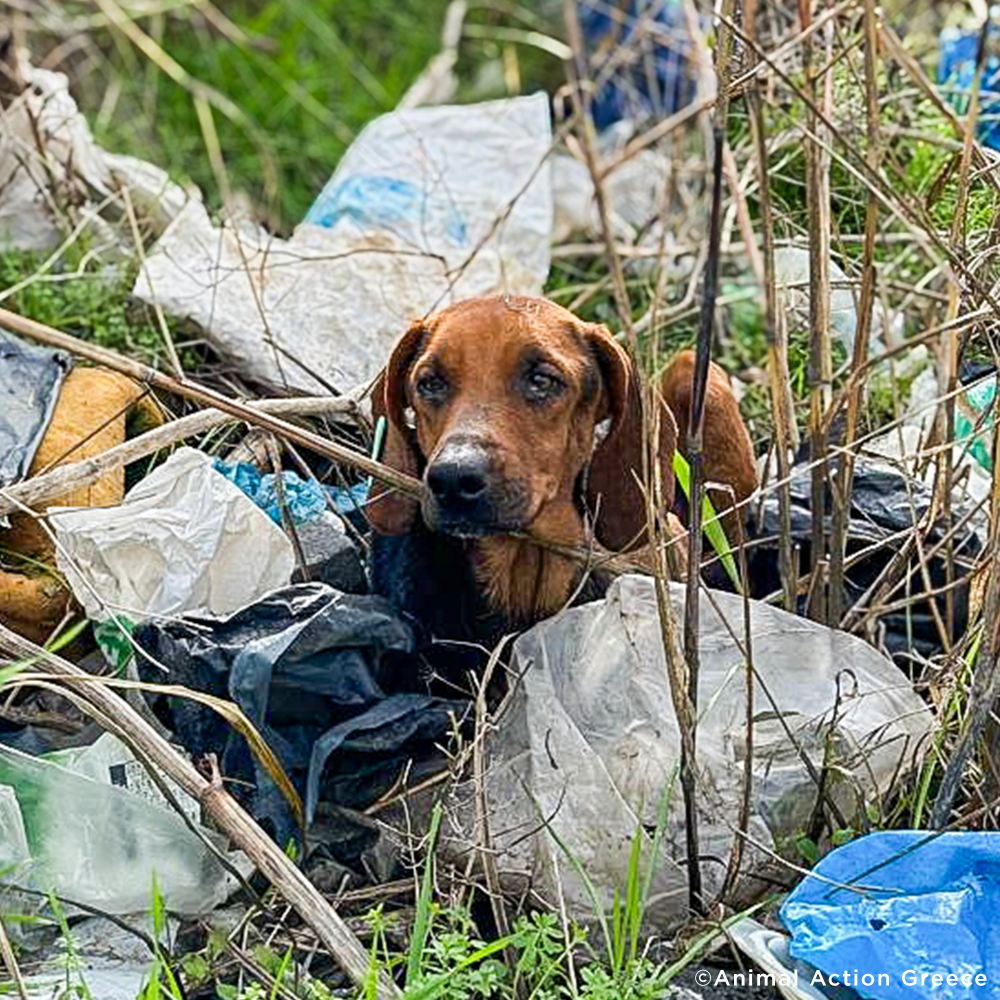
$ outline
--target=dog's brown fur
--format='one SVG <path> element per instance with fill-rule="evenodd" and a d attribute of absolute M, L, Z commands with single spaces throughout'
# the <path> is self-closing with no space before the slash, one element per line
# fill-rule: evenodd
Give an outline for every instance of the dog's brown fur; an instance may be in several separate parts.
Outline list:
<path fill-rule="evenodd" d="M 586 324 L 565 309 L 546 300 L 508 297 L 470 300 L 451 306 L 414 325 L 401 339 L 374 391 L 373 410 L 389 419 L 383 462 L 427 482 L 430 470 L 456 466 L 449 455 L 476 462 L 486 513 L 456 527 L 447 523 L 448 511 L 429 489 L 421 510 L 428 527 L 465 537 L 475 577 L 489 607 L 516 624 L 532 621 L 558 610 L 571 595 L 580 571 L 580 564 L 504 532 L 516 530 L 572 545 L 587 541 L 582 505 L 598 515 L 592 531 L 600 545 L 617 551 L 643 545 L 647 511 L 637 478 L 642 470 L 642 420 L 638 387 L 628 355 L 604 326 Z M 739 503 L 755 489 L 752 448 L 724 373 L 713 364 L 706 398 L 705 461 L 708 480 L 728 485 Z M 685 351 L 663 375 L 659 449 L 664 503 L 670 508 L 674 498 L 673 452 L 678 441 L 677 427 L 686 428 L 693 355 Z M 377 487 L 366 513 L 377 532 L 395 536 L 409 532 L 419 512 L 417 501 Z M 610 419 L 610 431 L 595 449 L 595 427 Z M 728 492 L 712 497 L 720 510 L 732 506 Z"/>

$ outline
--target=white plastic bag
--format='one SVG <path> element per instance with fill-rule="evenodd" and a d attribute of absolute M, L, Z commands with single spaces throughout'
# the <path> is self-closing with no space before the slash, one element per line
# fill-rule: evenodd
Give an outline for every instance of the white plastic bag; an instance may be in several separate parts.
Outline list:
<path fill-rule="evenodd" d="M 213 226 L 203 206 L 191 202 L 150 253 L 133 290 L 138 297 L 198 323 L 220 351 L 252 378 L 311 391 L 324 391 L 324 380 L 344 392 L 376 375 L 406 327 L 432 309 L 462 298 L 491 293 L 539 294 L 548 273 L 553 210 L 548 158 L 551 136 L 548 97 L 539 95 L 467 106 L 416 108 L 387 114 L 367 126 L 349 150 L 304 222 L 287 241 L 250 227 Z"/>
<path fill-rule="evenodd" d="M 583 868 L 610 912 L 613 891 L 626 892 L 632 839 L 641 828 L 647 855 L 663 794 L 674 782 L 663 843 L 652 884 L 648 925 L 662 934 L 687 916 L 686 850 L 681 792 L 677 774 L 681 742 L 669 689 L 653 581 L 648 577 L 623 576 L 612 584 L 605 600 L 569 610 L 532 628 L 514 643 L 512 675 L 523 676 L 520 690 L 490 741 L 486 785 L 498 868 L 514 884 L 530 879 L 532 888 L 554 903 L 559 900 L 556 869 L 569 915 L 593 923 L 595 906 L 569 855 Z M 855 785 L 871 798 L 910 766 L 930 728 L 931 713 L 893 663 L 859 639 L 758 602 L 751 602 L 754 665 L 776 701 L 777 712 L 757 683 L 755 697 L 753 802 L 739 894 L 746 901 L 768 888 L 757 876 L 769 870 L 783 839 L 807 829 L 816 796 L 815 785 L 780 721 L 781 716 L 816 768 L 821 767 L 835 701 L 838 672 L 850 670 L 858 684 L 841 674 L 842 699 L 832 737 L 841 771 L 829 777 L 832 796 L 849 815 L 857 804 Z M 708 898 L 720 890 L 737 820 L 745 749 L 745 660 L 723 619 L 704 595 L 701 603 L 698 752 L 701 853 L 716 860 L 701 865 Z M 742 598 L 714 591 L 712 596 L 736 637 L 743 638 Z M 452 847 L 468 850 L 475 824 L 472 807 L 453 813 Z M 671 584 L 671 601 L 678 624 L 683 619 L 684 587 Z"/>
<path fill-rule="evenodd" d="M 192 612 L 226 615 L 290 581 L 295 555 L 286 534 L 237 487 L 212 468 L 212 458 L 192 448 L 182 448 L 130 490 L 121 505 L 107 508 L 49 508 L 48 515 L 58 539 L 57 563 L 90 619 L 102 621 L 108 618 L 108 608 L 138 621 L 152 614 L 169 615 Z"/>
<path fill-rule="evenodd" d="M 800 332 L 809 329 L 809 288 L 810 256 L 808 250 L 800 247 L 779 247 L 774 254 L 775 280 L 786 310 L 790 332 Z M 832 257 L 829 262 L 830 302 L 830 326 L 833 337 L 841 343 L 849 355 L 853 354 L 858 321 L 854 287 L 857 283 L 852 280 Z M 873 315 L 869 355 L 873 356 L 885 350 L 883 340 L 886 324 L 881 304 L 876 302 Z"/>
<path fill-rule="evenodd" d="M 160 168 L 132 157 L 109 154 L 98 145 L 69 91 L 66 75 L 34 67 L 21 55 L 18 67 L 27 89 L 0 108 L 0 248 L 42 252 L 56 247 L 68 236 L 74 221 L 59 217 L 60 208 L 72 205 L 75 216 L 89 216 L 103 239 L 116 239 L 108 223 L 125 218 L 124 204 L 113 195 L 127 186 L 134 209 L 160 231 L 180 210 L 188 195 Z M 119 236 L 120 241 L 131 244 L 131 237 Z"/>

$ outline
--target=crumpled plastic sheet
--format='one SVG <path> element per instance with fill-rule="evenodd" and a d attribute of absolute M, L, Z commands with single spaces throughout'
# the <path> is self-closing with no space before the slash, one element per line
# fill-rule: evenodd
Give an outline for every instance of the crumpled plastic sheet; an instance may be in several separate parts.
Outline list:
<path fill-rule="evenodd" d="M 184 205 L 188 196 L 160 167 L 128 156 L 109 153 L 95 143 L 86 120 L 70 94 L 66 75 L 34 67 L 21 58 L 18 69 L 26 85 L 25 91 L 7 104 L 0 116 L 0 249 L 47 251 L 62 243 L 72 227 L 52 209 L 61 202 L 82 201 L 79 214 L 88 216 L 102 242 L 121 243 L 112 226 L 124 215 L 123 205 L 112 195 L 127 187 L 132 205 L 141 217 L 161 232 Z M 98 215 L 96 201 L 108 201 Z"/>
<path fill-rule="evenodd" d="M 369 124 L 348 151 L 306 218 L 288 241 L 247 226 L 214 227 L 202 204 L 190 202 L 149 254 L 133 288 L 135 296 L 197 322 L 210 340 L 251 379 L 313 392 L 350 389 L 376 376 L 407 326 L 431 310 L 464 298 L 495 293 L 539 294 L 548 274 L 553 213 L 549 163 L 551 129 L 548 96 L 541 94 L 468 106 L 416 108 L 393 112 Z"/>
<path fill-rule="evenodd" d="M 887 543 L 848 569 L 844 579 L 849 607 L 854 604 L 869 588 L 901 546 L 902 538 L 892 541 L 892 537 L 909 531 L 931 506 L 932 490 L 921 482 L 910 479 L 887 463 L 859 458 L 855 466 L 847 549 L 849 555 L 880 542 Z M 927 601 L 908 609 L 881 615 L 880 622 L 885 628 L 884 647 L 894 655 L 904 655 L 915 649 L 926 655 L 940 650 L 940 639 Z M 756 538 L 769 540 L 764 545 L 759 541 L 749 548 L 749 565 L 754 597 L 763 597 L 780 589 L 777 542 L 780 526 L 778 495 L 773 491 L 763 499 L 761 528 L 753 530 Z M 791 535 L 802 554 L 802 568 L 809 569 L 812 534 L 811 479 L 807 468 L 798 465 L 792 468 L 789 489 L 791 500 Z M 981 552 L 986 538 L 975 519 L 970 519 L 954 538 L 957 574 L 962 577 Z M 954 589 L 957 628 L 961 631 L 968 611 L 968 588 L 964 586 Z M 928 567 L 932 587 L 941 587 L 946 581 L 943 556 L 931 560 Z M 942 529 L 936 526 L 926 537 L 929 548 L 942 537 Z M 924 591 L 922 576 L 914 575 L 911 590 L 916 593 Z M 965 514 L 965 505 L 955 505 L 954 520 L 957 524 Z M 823 517 L 827 534 L 832 530 L 831 513 Z M 943 615 L 944 597 L 938 599 Z"/>
<path fill-rule="evenodd" d="M 273 473 L 262 474 L 254 465 L 247 463 L 228 464 L 217 458 L 212 467 L 238 487 L 278 525 L 283 525 L 275 477 Z M 288 512 L 292 522 L 298 525 L 307 523 L 318 517 L 327 507 L 326 495 L 321 485 L 314 479 L 303 480 L 295 471 L 287 470 L 282 473 L 283 490 Z"/>
<path fill-rule="evenodd" d="M 779 914 L 792 935 L 789 953 L 829 975 L 851 974 L 848 985 L 872 1000 L 985 1000 L 1000 997 L 1000 832 L 951 832 L 936 835 L 927 831 L 896 830 L 873 833 L 845 844 L 824 857 L 813 870 L 818 878 L 806 877 L 786 899 Z M 933 975 L 970 974 L 970 984 L 932 981 Z M 874 985 L 855 979 L 855 975 L 875 975 Z M 975 983 L 974 976 L 983 975 L 986 983 Z M 853 885 L 863 892 L 837 887 Z"/>
<path fill-rule="evenodd" d="M 153 973 L 156 961 L 147 943 L 133 932 L 138 923 L 151 938 L 157 938 L 165 949 L 176 939 L 180 927 L 177 918 L 169 917 L 157 928 L 151 918 L 140 921 L 134 915 L 125 929 L 105 917 L 89 917 L 73 922 L 66 935 L 43 947 L 40 954 L 33 951 L 30 972 L 24 978 L 30 1000 L 62 1000 L 70 992 L 100 1000 L 136 1000 Z"/>
<path fill-rule="evenodd" d="M 645 149 L 611 167 L 602 182 L 609 225 L 616 240 L 649 248 L 660 245 L 669 250 L 675 242 L 671 231 L 664 232 L 661 218 L 671 171 L 671 158 L 659 150 Z M 565 242 L 578 233 L 597 235 L 600 230 L 600 213 L 596 204 L 594 186 L 589 170 L 583 161 L 564 153 L 553 156 L 554 212 L 553 243 Z M 607 147 L 608 160 L 614 161 L 617 149 L 613 143 L 602 141 L 600 146 Z M 642 261 L 638 258 L 630 262 L 630 267 Z M 604 136 L 601 140 L 612 140 L 612 136 Z"/>
<path fill-rule="evenodd" d="M 16 483 L 26 476 L 52 416 L 62 383 L 73 363 L 69 355 L 38 345 L 30 344 L 0 329 L 0 487 Z"/>
<path fill-rule="evenodd" d="M 170 668 L 169 682 L 234 700 L 258 728 L 306 800 L 310 820 L 320 799 L 353 808 L 368 804 L 389 788 L 410 755 L 426 754 L 450 731 L 452 714 L 460 718 L 467 710 L 467 702 L 430 696 L 423 691 L 413 632 L 384 599 L 374 596 L 344 594 L 324 584 L 310 583 L 281 589 L 227 617 L 149 621 L 136 631 L 136 640 L 150 655 Z M 223 749 L 221 760 L 224 776 L 251 782 L 256 788 L 248 806 L 256 818 L 270 823 L 280 844 L 295 833 L 289 808 L 266 772 L 251 757 L 245 741 L 212 711 L 187 699 L 167 698 L 168 723 L 186 749 L 195 754 Z M 140 676 L 151 681 L 165 681 L 162 672 L 140 659 Z"/>
<path fill-rule="evenodd" d="M 69 769 L 0 745 L 0 788 L 7 785 L 15 790 L 15 798 L 4 803 L 9 816 L 20 817 L 24 833 L 0 840 L 0 881 L 44 893 L 55 891 L 58 896 L 116 914 L 140 913 L 152 909 L 154 882 L 170 910 L 191 915 L 207 913 L 226 899 L 236 885 L 216 856 L 173 810 L 111 784 L 78 774 Z M 225 845 L 215 833 L 202 831 L 220 847 Z M 3 903 L 5 916 L 15 912 L 13 904 Z M 44 897 L 30 905 L 44 905 Z"/>
<path fill-rule="evenodd" d="M 49 517 L 58 538 L 57 564 L 91 620 L 106 621 L 110 611 L 138 620 L 151 615 L 172 615 L 194 610 L 226 615 L 290 580 L 295 563 L 290 539 L 239 488 L 213 469 L 211 457 L 185 446 L 131 489 L 120 506 L 105 508 L 49 508 Z"/>
<path fill-rule="evenodd" d="M 668 934 L 688 917 L 683 807 L 677 775 L 680 741 L 663 651 L 654 580 L 625 575 L 613 582 L 604 600 L 568 610 L 535 626 L 514 643 L 512 673 L 524 679 L 487 745 L 486 788 L 498 865 L 511 891 L 527 884 L 553 903 L 564 899 L 570 916 L 585 923 L 594 921 L 594 903 L 550 828 L 598 888 L 609 910 L 613 891 L 627 885 L 631 847 L 637 829 L 654 830 L 663 795 L 673 786 L 661 850 L 652 879 L 647 928 Z M 893 663 L 862 640 L 758 602 L 750 603 L 755 666 L 775 703 L 755 684 L 753 787 L 749 834 L 736 896 L 741 905 L 758 897 L 783 870 L 759 844 L 774 849 L 808 825 L 817 795 L 815 786 L 781 719 L 817 770 L 831 738 L 841 770 L 830 772 L 830 793 L 847 816 L 859 807 L 857 788 L 869 797 L 885 793 L 898 774 L 905 774 L 931 729 L 932 713 Z M 706 895 L 719 892 L 732 843 L 745 757 L 745 667 L 737 642 L 744 634 L 742 597 L 714 591 L 701 597 L 698 754 L 701 849 L 706 858 L 720 859 L 702 867 Z M 461 858 L 475 845 L 475 789 L 469 784 L 457 792 L 466 809 L 449 811 L 448 851 Z M 683 621 L 685 587 L 671 583 L 670 598 L 676 622 Z M 839 680 L 843 695 L 831 734 Z M 644 835 L 644 864 L 652 843 Z"/>
<path fill-rule="evenodd" d="M 787 311 L 786 319 L 790 332 L 797 333 L 809 330 L 809 291 L 810 255 L 808 249 L 797 247 L 778 247 L 774 254 L 774 268 L 776 285 L 783 298 Z M 830 287 L 830 332 L 843 346 L 849 356 L 853 356 L 857 327 L 857 313 L 855 292 L 851 289 L 856 285 L 834 258 L 830 258 L 828 265 Z M 877 303 L 873 313 L 868 356 L 873 356 L 885 350 L 883 339 L 886 326 L 881 305 Z"/>

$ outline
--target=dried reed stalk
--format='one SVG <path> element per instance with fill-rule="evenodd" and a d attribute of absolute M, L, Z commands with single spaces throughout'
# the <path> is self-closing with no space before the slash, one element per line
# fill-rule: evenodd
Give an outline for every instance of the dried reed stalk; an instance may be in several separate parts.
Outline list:
<path fill-rule="evenodd" d="M 686 447 L 686 455 L 690 468 L 688 544 L 688 571 L 684 621 L 684 656 L 687 672 L 687 698 L 692 715 L 690 732 L 682 737 L 680 775 L 685 804 L 687 857 L 690 907 L 694 912 L 705 913 L 706 901 L 702 899 L 696 792 L 698 687 L 700 670 L 699 631 L 700 577 L 703 545 L 702 526 L 702 505 L 705 494 L 705 479 L 703 457 L 703 435 L 706 392 L 711 355 L 719 272 L 722 219 L 722 190 L 724 171 L 724 156 L 734 38 L 731 30 L 723 24 L 719 37 L 716 72 L 718 92 L 711 131 L 713 161 L 711 179 L 711 209 L 701 311 L 696 346 Z M 723 15 L 730 20 L 735 16 L 735 0 L 723 0 Z"/>
<path fill-rule="evenodd" d="M 967 253 L 965 237 L 971 164 L 973 160 L 975 125 L 978 116 L 980 87 L 985 64 L 987 31 L 990 23 L 987 18 L 981 29 L 975 70 L 970 93 L 966 129 L 959 168 L 957 198 L 949 239 L 950 257 L 965 264 Z M 940 441 L 947 446 L 955 440 L 955 403 L 961 347 L 958 334 L 950 331 L 942 336 L 940 351 L 939 386 L 943 399 L 937 426 Z M 954 475 L 954 456 L 952 447 L 946 447 L 938 453 L 934 490 L 934 509 L 942 514 L 946 529 L 950 526 Z M 963 289 L 960 274 L 949 268 L 947 320 L 957 318 L 963 305 Z M 955 636 L 955 624 L 953 593 L 949 590 L 945 596 L 947 646 Z M 949 545 L 945 557 L 946 582 L 951 583 L 955 576 L 953 545 Z"/>
<path fill-rule="evenodd" d="M 809 222 L 810 334 L 809 381 L 811 385 L 808 422 L 811 463 L 811 498 L 812 520 L 811 545 L 812 566 L 807 612 L 812 619 L 823 622 L 827 621 L 827 550 L 825 524 L 827 479 L 827 436 L 824 418 L 832 398 L 832 368 L 830 334 L 830 295 L 829 272 L 831 223 L 830 204 L 830 158 L 827 152 L 829 138 L 826 126 L 832 112 L 832 74 L 830 69 L 833 23 L 831 19 L 824 25 L 825 47 L 818 55 L 811 33 L 802 43 L 809 110 L 806 146 L 806 190 Z M 799 0 L 800 21 L 803 32 L 809 27 L 813 17 L 811 0 Z M 822 115 L 817 112 L 817 104 L 822 106 Z M 817 60 L 822 68 L 816 72 Z"/>
<path fill-rule="evenodd" d="M 406 493 L 419 496 L 422 490 L 420 481 L 373 460 L 360 453 L 282 419 L 230 398 L 191 379 L 170 377 L 149 366 L 133 360 L 118 353 L 89 343 L 0 307 L 0 325 L 38 342 L 44 343 L 120 372 L 154 388 L 188 398 L 275 433 L 328 457 L 373 476 Z"/>
<path fill-rule="evenodd" d="M 976 660 L 967 710 L 959 739 L 947 763 L 928 821 L 931 829 L 939 830 L 949 826 L 952 806 L 960 787 L 966 766 L 989 721 L 991 713 L 1000 701 L 1000 426 L 994 429 L 992 480 L 989 541 L 985 555 L 989 572 L 981 619 L 983 631 L 979 655 Z"/>
<path fill-rule="evenodd" d="M 768 377 L 774 433 L 774 443 L 778 473 L 779 535 L 779 571 L 782 587 L 784 609 L 794 613 L 797 605 L 796 583 L 798 575 L 792 545 L 790 482 L 795 424 L 794 405 L 788 363 L 787 326 L 779 321 L 774 268 L 774 224 L 771 200 L 766 131 L 763 114 L 762 81 L 755 73 L 745 94 L 758 174 L 764 280 L 764 327 L 768 352 Z M 756 64 L 759 59 L 756 43 L 757 0 L 749 0 L 745 5 L 745 28 L 750 59 Z"/>
<path fill-rule="evenodd" d="M 96 481 L 111 471 L 172 446 L 187 438 L 197 436 L 238 418 L 215 409 L 207 409 L 175 420 L 137 436 L 94 457 L 60 466 L 5 488 L 0 495 L 0 517 L 24 506 L 36 507 Z M 331 397 L 303 397 L 299 398 L 254 400 L 248 403 L 253 409 L 279 416 L 318 416 L 353 413 L 357 408 L 353 401 Z"/>
<path fill-rule="evenodd" d="M 863 392 L 865 368 L 868 356 L 876 289 L 875 251 L 878 233 L 879 201 L 875 191 L 869 187 L 866 210 L 862 265 L 862 281 L 852 367 L 858 377 L 852 379 L 848 391 L 845 436 L 836 478 L 831 485 L 833 512 L 830 553 L 829 621 L 832 626 L 839 626 L 845 610 L 845 558 L 850 516 L 855 459 L 854 445 L 859 407 Z M 880 160 L 879 98 L 877 87 L 878 23 L 874 0 L 865 0 L 864 19 L 865 50 L 864 57 L 867 122 L 867 141 L 866 160 L 872 173 L 878 173 Z"/>
<path fill-rule="evenodd" d="M 575 116 L 579 122 L 582 150 L 594 187 L 594 193 L 605 250 L 605 257 L 612 279 L 612 288 L 619 317 L 634 359 L 638 361 L 638 346 L 632 316 L 632 312 L 621 259 L 615 250 L 615 243 L 601 170 L 597 158 L 595 129 L 591 112 L 592 100 L 585 45 L 578 15 L 577 0 L 563 0 L 563 14 L 572 53 L 568 66 Z"/>

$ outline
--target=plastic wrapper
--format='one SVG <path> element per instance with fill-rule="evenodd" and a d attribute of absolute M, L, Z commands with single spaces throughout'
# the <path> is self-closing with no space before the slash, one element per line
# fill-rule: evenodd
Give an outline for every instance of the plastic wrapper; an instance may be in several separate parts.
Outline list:
<path fill-rule="evenodd" d="M 982 470 L 989 472 L 994 468 L 991 449 L 995 420 L 994 416 L 997 396 L 997 378 L 994 372 L 985 378 L 973 380 L 956 399 L 955 426 L 955 439 L 964 442 L 969 453 Z"/>
<path fill-rule="evenodd" d="M 60 765 L 83 777 L 120 788 L 164 808 L 173 810 L 173 806 L 129 748 L 112 733 L 104 732 L 94 742 L 81 746 L 44 753 L 45 761 Z M 200 804 L 171 778 L 162 774 L 158 778 L 167 788 L 183 813 L 193 822 L 200 822 Z"/>
<path fill-rule="evenodd" d="M 569 610 L 534 627 L 514 643 L 512 673 L 523 677 L 519 691 L 488 744 L 486 788 L 498 866 L 513 889 L 519 876 L 552 902 L 564 898 L 571 918 L 594 920 L 594 902 L 549 827 L 601 892 L 605 907 L 627 885 L 631 844 L 637 830 L 654 830 L 663 797 L 673 785 L 661 850 L 651 884 L 648 926 L 662 934 L 688 917 L 683 809 L 677 774 L 680 740 L 669 686 L 653 580 L 627 575 L 612 583 L 605 600 Z M 755 684 L 753 792 L 748 843 L 737 888 L 740 903 L 765 892 L 773 857 L 752 844 L 777 849 L 809 824 L 817 790 L 781 719 L 817 769 L 830 738 L 838 766 L 829 775 L 830 792 L 847 816 L 864 807 L 862 797 L 885 793 L 895 776 L 907 772 L 930 729 L 932 716 L 897 667 L 862 640 L 757 602 L 751 602 L 754 665 L 775 703 Z M 698 754 L 701 851 L 720 862 L 703 864 L 704 890 L 710 898 L 720 889 L 733 837 L 745 752 L 745 663 L 734 636 L 744 636 L 742 598 L 715 591 L 701 602 Z M 454 810 L 448 844 L 461 856 L 474 842 L 474 789 L 464 789 L 469 808 L 465 824 Z M 682 621 L 684 586 L 671 584 L 670 597 L 677 622 Z M 840 673 L 849 669 L 857 683 L 841 680 L 843 696 L 833 721 Z M 643 834 L 648 862 L 650 838 Z M 554 880 L 558 865 L 561 895 Z"/>
<path fill-rule="evenodd" d="M 670 157 L 659 151 L 646 149 L 610 167 L 602 182 L 609 225 L 617 240 L 653 249 L 659 246 L 671 247 L 675 238 L 671 232 L 664 233 L 661 218 L 672 165 Z M 577 233 L 598 236 L 601 230 L 600 216 L 595 198 L 593 182 L 585 162 L 566 154 L 553 156 L 554 206 L 553 242 L 564 242 Z M 603 136 L 609 157 L 614 160 L 614 136 Z M 637 258 L 628 262 L 630 269 L 638 266 L 643 258 Z"/>
<path fill-rule="evenodd" d="M 190 203 L 149 254 L 133 290 L 138 297 L 198 323 L 218 349 L 256 380 L 312 391 L 348 390 L 378 374 L 397 339 L 413 321 L 447 302 L 493 293 L 539 294 L 548 273 L 553 211 L 548 156 L 552 137 L 547 96 L 540 95 L 459 107 L 414 108 L 388 114 L 368 125 L 348 151 L 307 216 L 290 240 L 277 239 L 258 229 L 229 224 L 217 229 L 201 204 Z"/>
<path fill-rule="evenodd" d="M 58 565 L 90 619 L 105 621 L 110 610 L 134 619 L 193 611 L 227 614 L 290 580 L 295 559 L 289 538 L 240 489 L 212 468 L 212 458 L 190 448 L 182 448 L 130 490 L 120 506 L 101 508 L 51 508 L 48 514 L 59 541 Z"/>
<path fill-rule="evenodd" d="M 296 532 L 303 556 L 303 565 L 294 569 L 292 583 L 313 582 L 326 583 L 340 591 L 353 594 L 366 594 L 369 589 L 367 576 L 359 550 L 346 533 L 343 522 L 331 511 L 325 510 L 317 517 L 296 527 Z"/>
<path fill-rule="evenodd" d="M 1000 832 L 949 832 L 938 835 L 925 831 L 896 830 L 874 833 L 846 844 L 824 857 L 813 870 L 818 878 L 806 878 L 785 901 L 779 914 L 792 935 L 789 953 L 829 975 L 851 974 L 847 984 L 871 1000 L 975 1000 L 1000 997 Z M 968 981 L 947 982 L 947 976 L 968 976 Z M 873 984 L 857 977 L 874 976 Z"/>
<path fill-rule="evenodd" d="M 768 928 L 748 916 L 727 927 L 727 937 L 754 965 L 770 976 L 779 995 L 787 1000 L 827 1000 L 827 995 L 812 984 L 817 970 L 806 962 L 792 958 L 789 952 L 790 938 L 785 934 Z"/>

